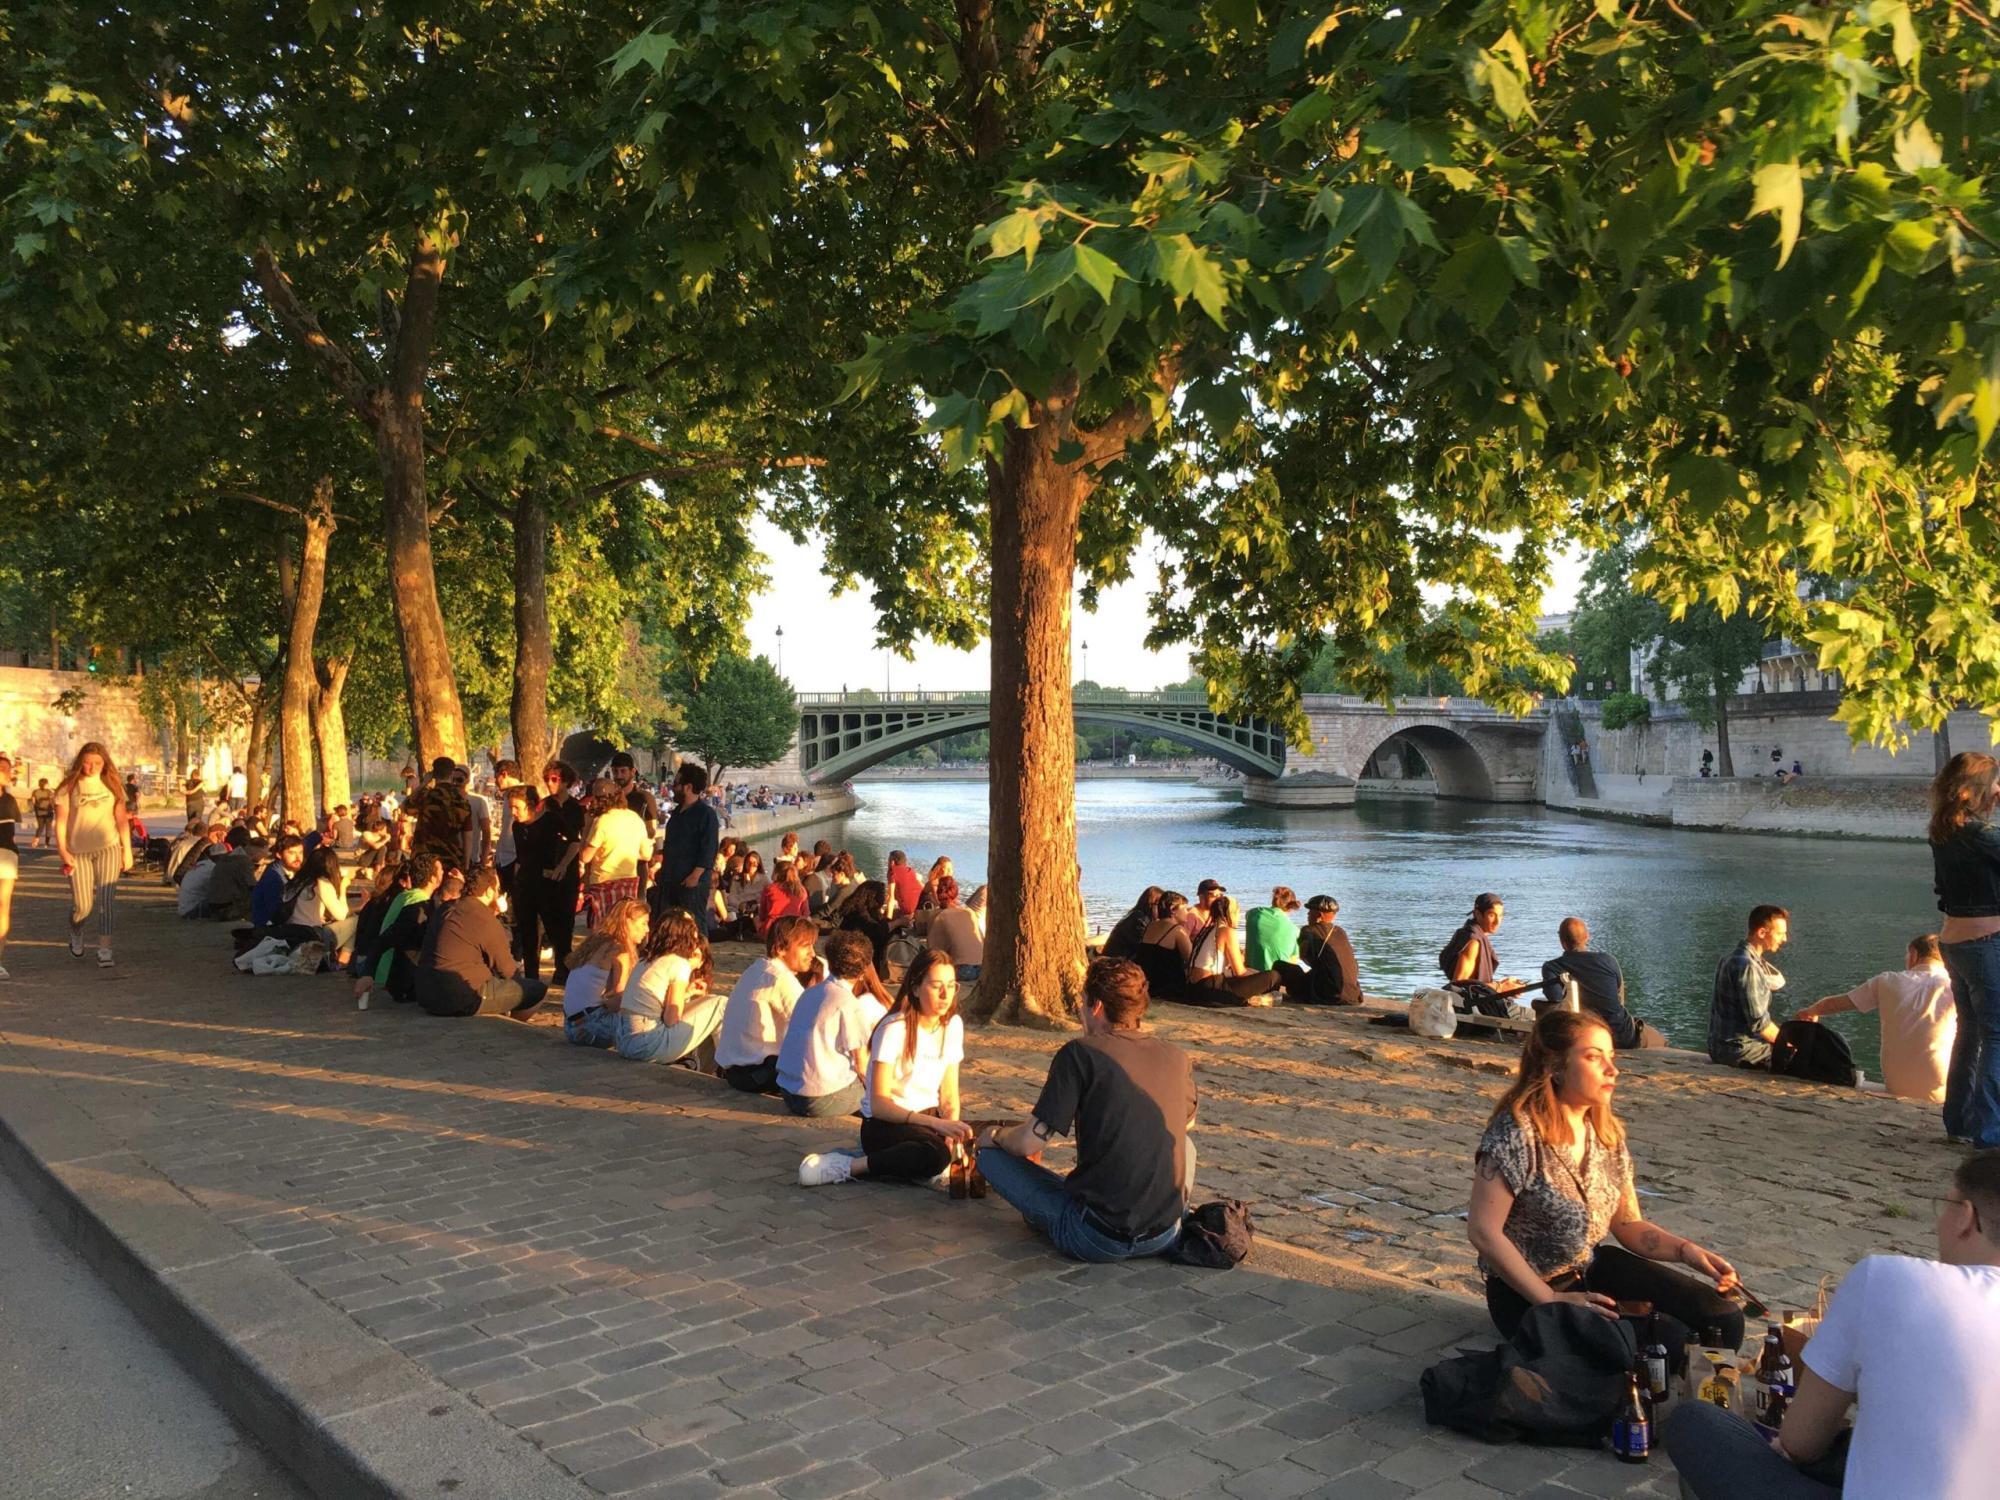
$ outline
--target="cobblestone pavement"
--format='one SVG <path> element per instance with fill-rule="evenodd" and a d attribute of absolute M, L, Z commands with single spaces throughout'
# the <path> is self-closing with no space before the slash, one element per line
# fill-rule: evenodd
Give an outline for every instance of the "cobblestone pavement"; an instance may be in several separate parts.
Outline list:
<path fill-rule="evenodd" d="M 503 1020 L 439 1021 L 398 1006 L 354 1012 L 339 980 L 247 979 L 227 968 L 220 928 L 177 923 L 153 887 L 128 885 L 120 904 L 119 967 L 104 973 L 64 953 L 51 864 L 31 857 L 17 904 L 12 983 L 0 987 L 0 1076 L 28 1069 L 329 1304 L 482 1406 L 602 1494 L 665 1497 L 1041 1497 L 1424 1497 L 1669 1495 L 1667 1465 L 1633 1471 L 1598 1453 L 1480 1446 L 1424 1427 L 1414 1385 L 1421 1368 L 1457 1345 L 1493 1342 L 1470 1299 L 1324 1264 L 1312 1279 L 1249 1268 L 1223 1275 L 1165 1266 L 1081 1267 L 1056 1258 L 997 1200 L 959 1204 L 917 1188 L 797 1188 L 796 1160 L 842 1128 L 794 1120 L 678 1069 L 626 1064 Z M 1226 1090 L 1202 1065 L 1222 1120 Z"/>

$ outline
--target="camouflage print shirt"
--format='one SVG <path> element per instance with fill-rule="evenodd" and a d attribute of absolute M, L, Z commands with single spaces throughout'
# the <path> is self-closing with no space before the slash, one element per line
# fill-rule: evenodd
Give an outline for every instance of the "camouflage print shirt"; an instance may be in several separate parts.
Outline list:
<path fill-rule="evenodd" d="M 462 865 L 465 857 L 465 833 L 471 822 L 471 806 L 465 794 L 457 785 L 433 782 L 412 795 L 404 808 L 414 819 L 412 852 L 431 854 L 450 865 Z"/>

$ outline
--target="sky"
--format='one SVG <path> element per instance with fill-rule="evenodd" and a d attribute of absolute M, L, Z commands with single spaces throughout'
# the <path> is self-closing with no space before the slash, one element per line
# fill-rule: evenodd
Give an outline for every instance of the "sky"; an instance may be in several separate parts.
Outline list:
<path fill-rule="evenodd" d="M 796 544 L 761 517 L 752 526 L 753 539 L 766 558 L 771 585 L 754 606 L 748 630 L 751 654 L 769 657 L 800 692 L 826 692 L 868 686 L 880 691 L 985 689 L 990 679 L 987 647 L 962 652 L 924 642 L 915 647 L 913 662 L 892 656 L 875 643 L 877 614 L 863 589 L 828 598 L 817 551 Z M 1185 652 L 1154 653 L 1143 645 L 1148 626 L 1146 599 L 1155 568 L 1150 556 L 1136 561 L 1132 580 L 1103 592 L 1096 613 L 1075 613 L 1073 677 L 1133 690 L 1151 690 L 1184 681 L 1191 671 Z M 1580 555 L 1559 559 L 1552 588 L 1544 595 L 1543 614 L 1569 610 L 1583 570 Z M 809 609 L 797 607 L 801 598 L 812 601 Z"/>

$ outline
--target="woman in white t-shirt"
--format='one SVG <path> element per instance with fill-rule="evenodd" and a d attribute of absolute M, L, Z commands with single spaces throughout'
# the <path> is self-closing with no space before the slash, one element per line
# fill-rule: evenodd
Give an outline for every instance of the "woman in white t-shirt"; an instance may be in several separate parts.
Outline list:
<path fill-rule="evenodd" d="M 351 959 L 359 918 L 358 912 L 351 911 L 347 895 L 348 880 L 335 848 L 323 842 L 309 855 L 291 885 L 296 894 L 292 910 L 292 925 L 315 929 L 338 967 L 344 967 Z"/>
<path fill-rule="evenodd" d="M 621 993 L 615 1046 L 619 1055 L 630 1060 L 673 1063 L 691 1055 L 717 1031 L 727 996 L 709 994 L 697 971 L 707 972 L 708 951 L 691 914 L 677 908 L 664 913 L 639 950 L 639 964 Z"/>
<path fill-rule="evenodd" d="M 650 931 L 650 914 L 644 901 L 632 900 L 616 903 L 572 953 L 571 964 L 563 984 L 565 1038 L 575 1045 L 600 1048 L 613 1046 L 618 1036 L 618 1019 L 623 991 L 637 965 L 639 951 Z"/>
<path fill-rule="evenodd" d="M 875 1028 L 869 1048 L 869 1086 L 862 1103 L 861 1142 L 864 1154 L 860 1157 L 822 1156 L 811 1179 L 815 1185 L 855 1176 L 899 1182 L 927 1182 L 942 1176 L 951 1165 L 955 1144 L 971 1141 L 972 1128 L 960 1119 L 959 1069 L 963 1056 L 963 1026 L 956 1012 L 958 982 L 951 956 L 938 949 L 924 949 L 908 967 L 893 1009 Z"/>

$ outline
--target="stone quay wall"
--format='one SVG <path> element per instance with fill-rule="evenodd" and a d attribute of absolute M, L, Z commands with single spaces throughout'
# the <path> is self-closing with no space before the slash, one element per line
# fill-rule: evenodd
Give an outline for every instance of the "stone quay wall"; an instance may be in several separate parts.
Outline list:
<path fill-rule="evenodd" d="M 80 747 L 91 741 L 103 743 L 121 773 L 128 769 L 162 769 L 162 742 L 139 703 L 137 678 L 23 667 L 0 667 L 0 747 L 16 758 L 16 787 L 30 790 L 44 777 L 54 786 Z M 75 713 L 67 715 L 54 706 L 67 690 L 83 695 Z"/>

